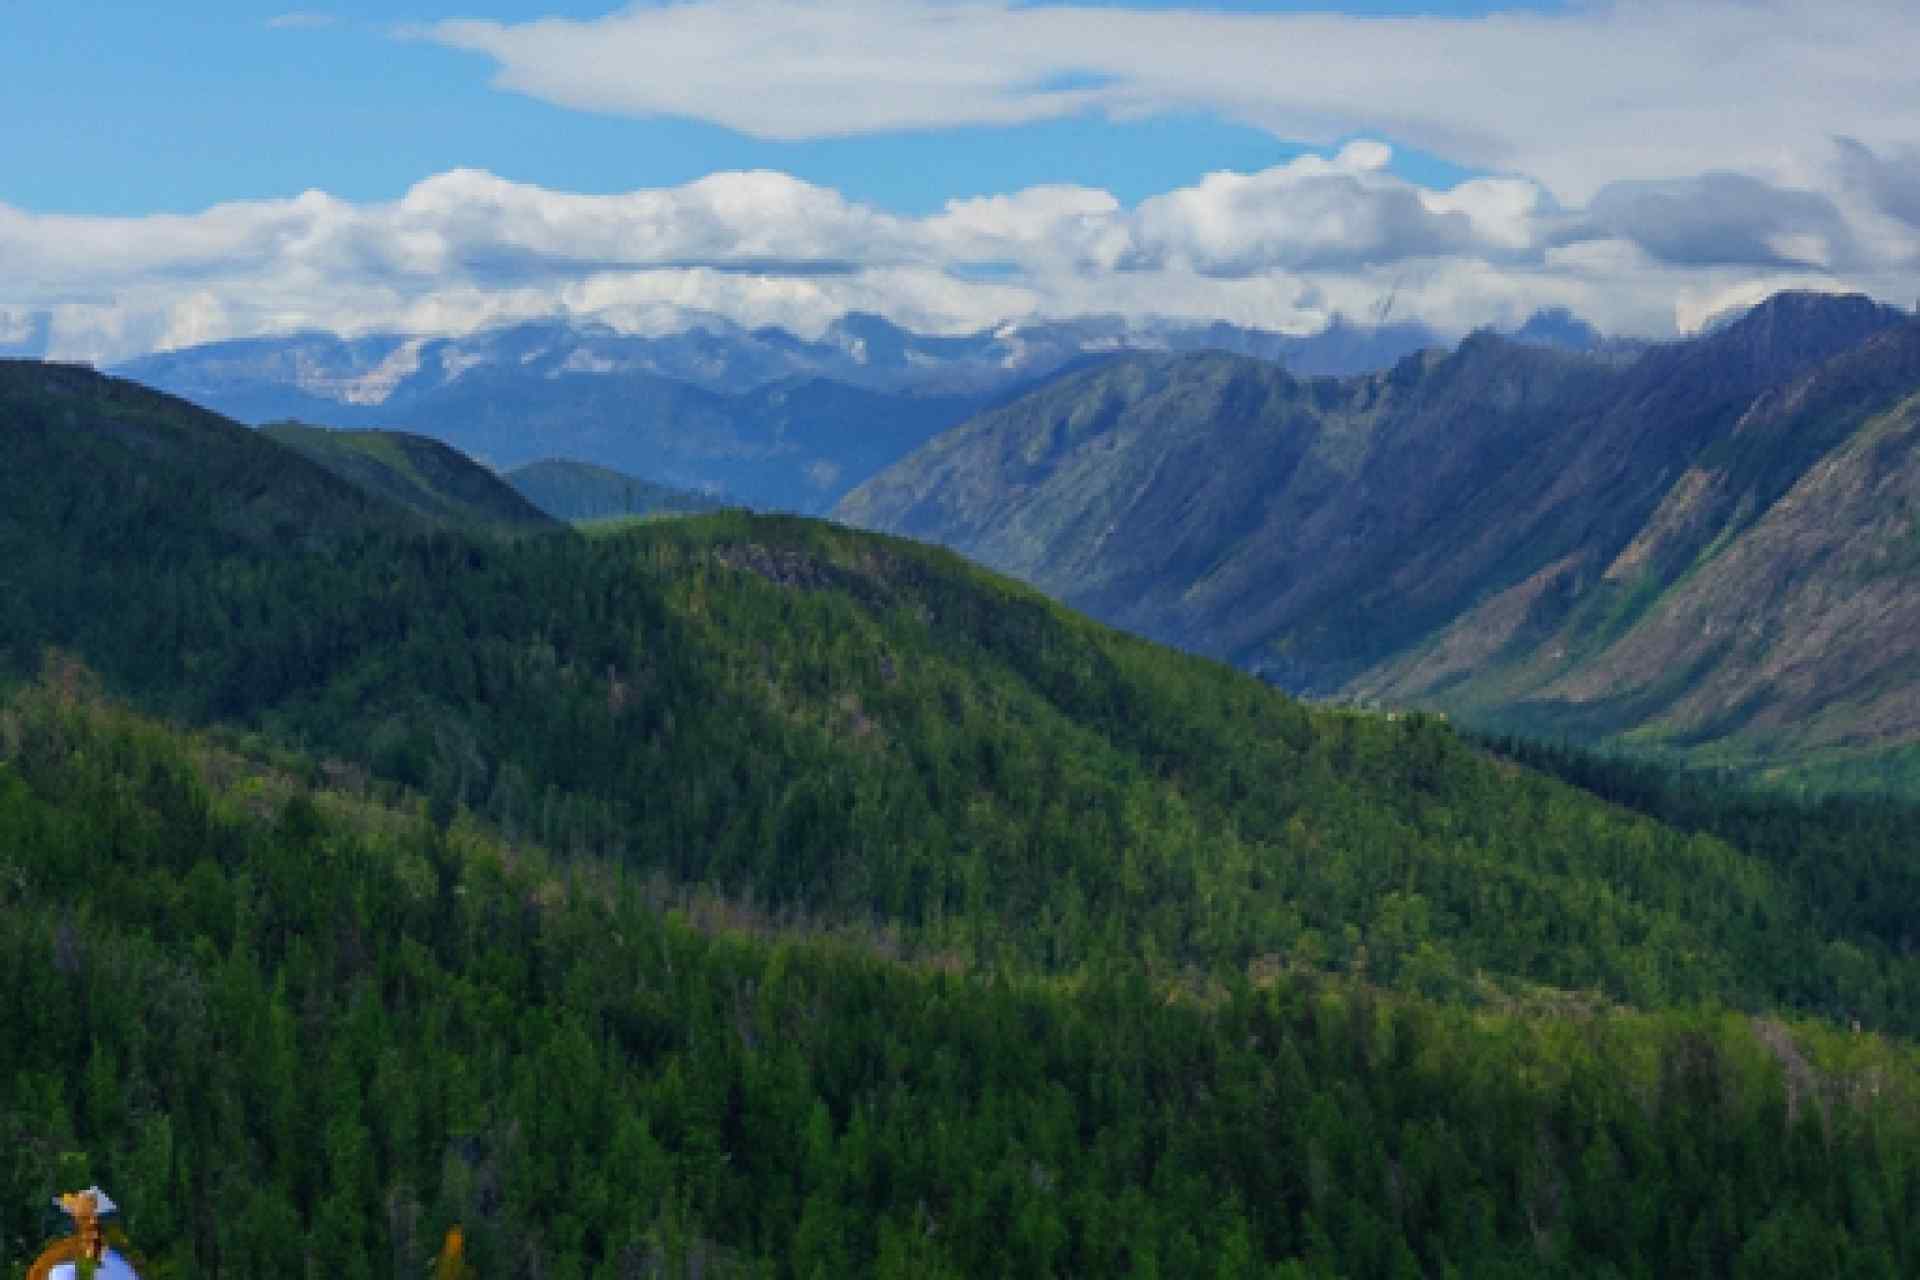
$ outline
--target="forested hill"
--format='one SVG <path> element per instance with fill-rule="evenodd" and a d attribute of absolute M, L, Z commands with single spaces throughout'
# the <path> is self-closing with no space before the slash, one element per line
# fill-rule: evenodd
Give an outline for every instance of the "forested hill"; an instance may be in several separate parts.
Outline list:
<path fill-rule="evenodd" d="M 364 489 L 432 521 L 462 527 L 517 531 L 550 528 L 555 521 L 507 482 L 450 447 L 418 435 L 382 430 L 335 430 L 293 422 L 279 422 L 261 428 L 263 434 L 305 456 Z"/>
<path fill-rule="evenodd" d="M 1242 675 L 1097 626 L 944 552 L 801 520 L 718 513 L 592 540 L 565 533 L 501 543 L 379 518 L 355 493 L 289 454 L 237 497 L 220 480 L 272 443 L 158 397 L 61 372 L 75 414 L 175 411 L 184 425 L 138 452 L 103 452 L 98 431 L 35 430 L 36 464 L 5 472 L 8 663 L 27 676 L 50 644 L 75 654 L 127 697 L 197 722 L 234 721 L 346 761 L 566 852 L 589 852 L 824 920 L 884 919 L 972 962 L 1070 970 L 1103 957 L 1240 970 L 1263 957 L 1349 969 L 1438 993 L 1534 983 L 1593 988 L 1642 1004 L 1712 997 L 1755 1008 L 1785 1004 L 1888 1026 L 1910 1017 L 1916 969 L 1886 941 L 1824 919 L 1782 869 L 1607 808 L 1576 791 L 1497 765 L 1434 721 L 1309 711 Z M 280 477 L 337 495 L 337 514 L 310 503 L 302 539 L 231 539 L 232 511 L 268 511 Z M 1838 932 L 1864 948 L 1865 965 L 1841 987 L 1829 943 Z"/>
<path fill-rule="evenodd" d="M 587 538 L 567 530 L 507 540 L 427 527 L 257 435 L 141 389 L 72 370 L 10 367 L 0 416 L 0 661 L 15 690 L 0 719 L 0 942 L 8 974 L 0 1134 L 21 1157 L 0 1169 L 5 1257 L 18 1257 L 46 1182 L 85 1174 L 136 1205 L 134 1235 L 185 1276 L 416 1271 L 447 1221 L 469 1221 L 488 1275 L 609 1274 L 658 1262 L 750 1274 L 1412 1274 L 1669 1273 L 1690 1258 L 1709 1276 L 1857 1258 L 1862 1275 L 1899 1275 L 1916 1261 L 1912 1034 L 1920 1025 L 1920 964 L 1895 923 L 1920 909 L 1878 866 L 1899 853 L 1836 831 L 1828 859 L 1664 827 L 1461 740 L 1437 719 L 1310 710 L 1240 673 L 1109 630 L 940 550 L 800 519 L 714 513 Z M 760 941 L 712 939 L 696 922 L 749 929 Z M 1857 912 L 1858 892 L 1884 894 L 1889 914 Z M 122 706 L 201 728 L 186 737 Z"/>
<path fill-rule="evenodd" d="M 0 571 L 39 572 L 47 560 L 99 551 L 163 558 L 173 549 L 155 542 L 176 536 L 204 550 L 293 549 L 383 530 L 397 530 L 415 523 L 398 509 L 255 432 L 176 398 L 78 367 L 19 360 L 0 360 L 0 440 L 7 465 L 0 473 L 6 506 L 0 510 L 0 536 L 8 540 Z"/>
<path fill-rule="evenodd" d="M 448 1227 L 462 1226 L 475 1275 L 504 1280 L 635 1275 L 732 1277 L 1209 1276 L 1239 1278 L 1830 1277 L 1894 1280 L 1920 1269 L 1920 1070 L 1910 1044 L 1803 1021 L 1701 1010 L 1642 1013 L 1566 997 L 1478 1007 L 1386 992 L 1360 978 L 1290 969 L 1170 982 L 1135 965 L 1106 966 L 1066 981 L 969 970 L 935 954 L 897 961 L 885 926 L 822 936 L 728 900 L 684 896 L 592 857 L 552 858 L 461 817 L 442 828 L 408 803 L 380 805 L 348 771 L 291 756 L 265 760 L 228 736 L 186 737 L 100 702 L 83 673 L 60 664 L 0 709 L 0 1141 L 0 1274 L 14 1280 L 51 1226 L 50 1193 L 97 1182 L 111 1189 L 146 1280 L 221 1280 L 307 1274 L 354 1280 L 423 1274 Z"/>

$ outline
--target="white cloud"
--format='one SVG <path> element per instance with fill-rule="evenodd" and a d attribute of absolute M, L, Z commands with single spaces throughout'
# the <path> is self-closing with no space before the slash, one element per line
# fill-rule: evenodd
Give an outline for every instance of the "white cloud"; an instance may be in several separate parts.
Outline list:
<path fill-rule="evenodd" d="M 1920 291 L 1920 229 L 1903 218 L 1913 178 L 1902 157 L 1833 146 L 1827 168 L 1843 176 L 1832 196 L 1727 174 L 1608 184 L 1585 206 L 1565 207 L 1527 178 L 1487 178 L 1431 190 L 1394 175 L 1380 143 L 1360 142 L 1253 174 L 1219 172 L 1127 208 L 1106 190 L 1052 185 L 952 202 L 930 217 L 897 216 L 777 172 L 719 173 L 679 187 L 597 196 L 554 191 L 467 169 L 430 176 L 393 202 L 354 204 L 315 190 L 291 199 L 227 203 L 194 215 L 107 218 L 28 214 L 0 204 L 0 348 L 109 361 L 164 347 L 301 328 L 455 334 L 504 320 L 576 313 L 655 333 L 693 312 L 814 333 L 848 310 L 876 311 L 920 330 L 965 331 L 1013 317 L 1103 313 L 1212 318 L 1299 332 L 1321 328 L 1337 314 L 1366 319 L 1391 297 L 1396 318 L 1419 317 L 1444 332 L 1518 322 L 1539 306 L 1565 306 L 1612 331 L 1664 333 L 1693 324 L 1730 300 L 1790 284 L 1860 288 L 1903 301 Z"/>
<path fill-rule="evenodd" d="M 926 224 L 932 233 L 946 238 L 958 252 L 971 245 L 983 256 L 1015 247 L 1056 245 L 1063 239 L 1084 240 L 1094 261 L 1107 257 L 1096 245 L 1121 213 L 1120 204 L 1110 192 L 1090 188 L 1060 185 L 1031 187 L 1016 193 L 950 201 L 943 213 Z"/>
<path fill-rule="evenodd" d="M 1383 172 L 1390 156 L 1380 143 L 1362 142 L 1350 145 L 1329 161 L 1311 155 L 1253 175 L 1225 172 L 1209 174 L 1196 185 L 1144 201 L 1137 212 L 1139 267 L 1158 267 L 1174 261 L 1207 276 L 1240 277 L 1278 270 L 1336 269 L 1414 257 L 1450 255 L 1475 249 L 1477 239 L 1471 218 L 1462 210 L 1431 206 L 1416 188 Z"/>
<path fill-rule="evenodd" d="M 655 332 L 696 311 L 811 333 L 850 309 L 874 310 L 919 328 L 959 331 L 1022 315 L 1165 314 L 1303 330 L 1382 306 L 1453 332 L 1563 305 L 1613 331 L 1667 333 L 1780 286 L 1859 287 L 1904 302 L 1920 292 L 1920 8 L 1908 0 L 1591 0 L 1551 14 L 1402 18 L 1121 9 L 992 0 L 664 0 L 591 21 L 442 22 L 412 34 L 494 58 L 505 88 L 604 113 L 688 115 L 777 139 L 1027 121 L 1092 111 L 1124 116 L 1209 109 L 1324 150 L 1257 173 L 1215 173 L 1127 208 L 1107 190 L 1053 184 L 953 201 L 930 217 L 902 217 L 776 171 L 718 173 L 680 187 L 589 197 L 460 169 L 427 178 L 393 202 L 354 204 L 321 192 L 134 219 L 31 215 L 0 204 L 0 350 L 110 360 L 165 346 L 300 328 L 456 332 L 515 318 L 586 312 Z M 1412 144 L 1491 174 L 1440 190 L 1397 177 L 1377 136 Z M 294 30 L 331 24 L 323 11 L 290 11 L 265 22 Z"/>
<path fill-rule="evenodd" d="M 1596 0 L 1553 14 L 1509 13 L 1480 17 L 1358 17 L 1319 13 L 1233 14 L 1196 9 L 1148 11 L 992 0 L 683 0 L 634 5 L 598 20 L 446 21 L 410 33 L 493 58 L 501 87 L 585 111 L 695 117 L 765 138 L 789 139 L 1041 120 L 1095 109 L 1122 117 L 1201 107 L 1319 147 L 1359 134 L 1390 137 L 1473 167 L 1529 175 L 1567 202 L 1584 202 L 1608 182 L 1689 177 L 1720 169 L 1792 186 L 1808 185 L 1828 162 L 1831 137 L 1853 137 L 1869 148 L 1907 146 L 1920 134 L 1920 7 L 1904 0 Z"/>

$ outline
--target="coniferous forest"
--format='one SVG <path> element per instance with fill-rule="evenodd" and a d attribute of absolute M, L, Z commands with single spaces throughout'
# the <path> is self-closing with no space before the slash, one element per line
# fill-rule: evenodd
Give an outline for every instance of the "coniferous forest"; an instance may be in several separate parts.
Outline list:
<path fill-rule="evenodd" d="M 0 947 L 5 950 L 0 1075 L 0 1257 L 14 1276 L 57 1226 L 48 1196 L 95 1181 L 111 1189 L 151 1277 L 420 1275 L 457 1223 L 477 1275 L 1898 1276 L 1920 1271 L 1920 992 L 1913 814 L 1893 802 L 1783 800 L 1530 743 L 1468 739 L 1440 719 L 1307 708 L 1236 672 L 1109 631 L 943 552 L 812 522 L 731 512 L 582 533 L 496 530 L 389 504 L 269 440 L 161 396 L 72 369 L 0 366 Z"/>

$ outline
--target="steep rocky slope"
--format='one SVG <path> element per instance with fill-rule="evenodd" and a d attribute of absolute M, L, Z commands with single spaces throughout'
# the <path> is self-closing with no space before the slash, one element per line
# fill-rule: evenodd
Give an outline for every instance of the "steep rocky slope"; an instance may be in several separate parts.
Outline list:
<path fill-rule="evenodd" d="M 1699 565 L 1781 505 L 1776 525 L 1834 452 L 1920 385 L 1911 355 L 1920 327 L 1867 299 L 1788 293 L 1703 338 L 1654 348 L 1626 363 L 1475 335 L 1451 353 L 1427 353 L 1365 378 L 1297 380 L 1270 365 L 1227 356 L 1128 358 L 1072 375 L 960 427 L 843 499 L 838 518 L 947 543 L 1115 623 L 1250 667 L 1298 690 L 1429 704 L 1589 737 L 1637 729 L 1708 674 L 1701 652 L 1676 671 L 1666 649 L 1618 649 L 1614 667 L 1585 661 L 1654 617 L 1663 595 L 1684 579 L 1762 610 L 1741 626 L 1812 626 L 1796 612 L 1823 608 L 1813 595 L 1756 598 L 1750 586 L 1790 572 L 1740 557 L 1703 573 Z M 1842 645 L 1797 648 L 1806 694 L 1752 727 L 1783 750 L 1811 707 L 1841 698 L 1858 671 Z M 1759 696 L 1702 690 L 1698 707 L 1673 721 L 1670 737 L 1696 747 L 1733 730 L 1727 712 Z M 1856 477 L 1844 519 L 1890 529 L 1881 482 Z M 1899 436 L 1885 425 L 1874 457 L 1882 473 L 1900 470 Z M 1891 622 L 1871 633 L 1893 655 L 1911 647 Z M 1838 564 L 1807 569 L 1825 591 L 1841 592 Z M 1886 573 L 1883 590 L 1903 600 L 1911 585 Z M 1834 526 L 1835 538 L 1883 535 Z M 1550 715 L 1565 702 L 1594 714 Z M 1920 721 L 1893 736 L 1920 736 Z"/>
<path fill-rule="evenodd" d="M 1907 324 L 1755 401 L 1727 438 L 1689 463 L 1631 543 L 1603 562 L 1599 548 L 1487 600 L 1451 624 L 1435 641 L 1357 681 L 1357 691 L 1391 701 L 1430 699 L 1522 727 L 1587 736 L 1627 732 L 1644 741 L 1712 749 L 1705 754 L 1727 762 L 1839 761 L 1920 740 L 1920 436 L 1920 327 Z"/>

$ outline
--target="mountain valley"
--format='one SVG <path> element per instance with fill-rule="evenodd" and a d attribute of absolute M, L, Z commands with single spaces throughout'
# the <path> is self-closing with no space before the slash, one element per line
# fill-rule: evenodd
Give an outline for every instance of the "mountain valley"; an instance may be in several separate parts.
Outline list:
<path fill-rule="evenodd" d="M 477 518 L 486 471 L 407 438 L 244 428 L 177 399 L 71 367 L 0 362 L 0 949 L 10 970 L 0 1129 L 24 1158 L 0 1167 L 0 1235 L 17 1258 L 49 1180 L 112 1180 L 155 1280 L 273 1267 L 372 1277 L 372 1258 L 420 1268 L 453 1223 L 486 1274 L 535 1274 L 541 1264 L 692 1274 L 1077 1274 L 1229 1267 L 1228 1275 L 1662 1273 L 1699 1254 L 1717 1275 L 1837 1266 L 1879 1280 L 1913 1263 L 1920 1179 L 1898 1158 L 1920 1112 L 1920 971 L 1909 934 L 1920 878 L 1892 855 L 1913 814 L 1895 806 L 1676 789 L 1593 760 L 1472 744 L 1437 719 L 1309 707 L 1229 668 L 1110 630 L 940 550 L 809 520 L 726 511 L 580 531 Z"/>
<path fill-rule="evenodd" d="M 1907 399 L 1920 391 L 1920 329 L 1904 314 L 1860 299 L 1785 294 L 1703 337 L 1619 359 L 1517 344 L 1487 333 L 1360 378 L 1299 380 L 1269 365 L 1229 356 L 1131 357 L 1054 381 L 945 435 L 844 498 L 835 518 L 945 543 L 1127 629 L 1236 662 L 1298 692 L 1452 711 L 1482 724 L 1683 749 L 1697 759 L 1747 768 L 1901 768 L 1920 722 L 1904 705 L 1916 634 L 1904 612 L 1920 600 L 1905 566 Z M 1849 647 L 1828 642 L 1843 597 Z M 1734 654 L 1724 637 L 1767 637 Z"/>
<path fill-rule="evenodd" d="M 608 0 L 420 5 L 9 5 L 0 26 L 0 1183 L 0 1280 L 1910 1280 L 1920 1277 L 1920 303 L 1920 7 L 1911 0 Z"/>
<path fill-rule="evenodd" d="M 1464 737 L 1440 717 L 1309 705 L 1227 665 L 1111 629 L 944 550 L 810 519 L 718 510 L 579 463 L 494 473 L 436 442 L 396 432 L 243 426 L 171 396 L 73 367 L 0 361 L 0 952 L 10 971 L 0 1099 L 0 1242 L 20 1257 L 51 1184 L 112 1183 L 149 1280 L 258 1272 L 418 1273 L 454 1225 L 483 1275 L 1003 1275 L 1468 1276 L 1906 1274 L 1920 1257 L 1920 1177 L 1900 1153 L 1920 1134 L 1920 875 L 1913 810 L 1889 799 L 1800 800 L 1527 742 Z M 1787 589 L 1815 590 L 1827 563 L 1894 583 L 1860 608 L 1897 611 L 1902 527 L 1875 514 L 1904 492 L 1911 325 L 1882 309 L 1841 306 L 1814 335 L 1789 299 L 1707 350 L 1592 355 L 1486 336 L 1342 382 L 1222 354 L 1119 356 L 1073 370 L 926 447 L 982 459 L 911 490 L 898 469 L 873 486 L 934 526 L 965 509 L 979 538 L 1011 550 L 1101 528 L 1075 559 L 1122 612 L 1129 595 L 1175 602 L 1190 647 L 1249 608 L 1155 585 L 1161 575 L 1248 582 L 1261 531 L 1293 529 L 1322 562 L 1275 579 L 1300 615 L 1345 591 L 1351 624 L 1417 640 L 1479 594 L 1608 538 L 1664 573 L 1719 543 L 1807 561 Z M 1864 531 L 1830 544 L 1768 523 L 1802 502 Z M 1612 496 L 1579 500 L 1538 484 L 1555 450 Z M 1338 669 L 1348 681 L 1394 670 L 1390 643 L 1367 638 Z M 1078 468 L 1087 489 L 1048 526 L 1036 501 Z M 1348 653 L 1330 630 L 1299 629 L 1299 663 Z M 1458 512 L 1443 485 L 1488 476 L 1482 508 Z M 1578 591 L 1534 627 L 1585 625 Z M 1689 460 L 1705 477 L 1666 487 L 1649 477 Z M 1284 610 L 1247 619 L 1244 660 Z M 1670 430 L 1632 424 L 1631 406 L 1661 406 Z M 1475 531 L 1494 503 L 1520 523 Z M 1152 571 L 1128 577 L 1116 539 Z"/>

